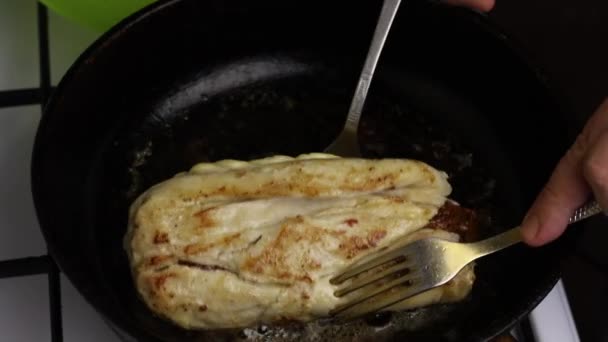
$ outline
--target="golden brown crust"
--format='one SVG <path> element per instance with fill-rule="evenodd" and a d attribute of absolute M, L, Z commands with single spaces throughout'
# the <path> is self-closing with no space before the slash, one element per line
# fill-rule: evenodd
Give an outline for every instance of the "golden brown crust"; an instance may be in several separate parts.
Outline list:
<path fill-rule="evenodd" d="M 305 321 L 325 315 L 341 301 L 332 294 L 335 289 L 329 282 L 330 277 L 362 257 L 400 241 L 434 235 L 457 240 L 457 235 L 423 228 L 445 202 L 450 190 L 445 174 L 417 161 L 389 159 L 381 160 L 346 159 L 322 156 L 295 159 L 286 157 L 248 162 L 230 161 L 197 165 L 191 171 L 154 186 L 136 200 L 131 207 L 129 230 L 124 238 L 136 286 L 143 300 L 152 310 L 185 328 L 213 328 L 240 327 L 262 322 L 274 322 L 278 320 L 296 320 Z M 402 303 L 406 307 L 455 300 L 469 292 L 472 281 L 472 270 L 467 270 L 450 284 Z"/>

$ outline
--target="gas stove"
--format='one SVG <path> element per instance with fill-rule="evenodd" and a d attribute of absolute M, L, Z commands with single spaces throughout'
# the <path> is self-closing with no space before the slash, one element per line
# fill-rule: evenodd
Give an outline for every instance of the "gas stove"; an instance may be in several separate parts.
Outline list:
<path fill-rule="evenodd" d="M 77 57 L 98 35 L 63 19 L 35 1 L 8 0 L 0 3 L 0 177 L 4 180 L 0 200 L 0 329 L 3 341 L 104 341 L 131 341 L 128 337 L 110 325 L 89 305 L 60 271 L 48 253 L 36 220 L 30 188 L 30 161 L 32 145 L 43 105 L 66 70 Z M 561 280 L 532 313 L 513 329 L 511 333 L 515 341 L 562 342 L 575 342 L 579 340 L 563 285 Z"/>

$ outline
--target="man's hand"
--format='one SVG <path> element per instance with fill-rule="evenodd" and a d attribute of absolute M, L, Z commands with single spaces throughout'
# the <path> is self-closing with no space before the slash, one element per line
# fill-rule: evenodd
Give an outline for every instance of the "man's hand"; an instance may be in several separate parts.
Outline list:
<path fill-rule="evenodd" d="M 602 209 L 608 213 L 608 97 L 589 120 L 573 145 L 561 159 L 547 183 L 528 212 L 522 223 L 522 231 L 524 242 L 532 246 L 539 246 L 552 241 L 560 236 L 565 230 L 569 222 L 569 218 L 576 209 L 585 203 L 592 192 Z M 484 12 L 490 11 L 494 6 L 496 0 L 445 0 L 448 4 L 472 8 Z"/>
<path fill-rule="evenodd" d="M 448 3 L 456 6 L 460 6 L 467 7 L 478 10 L 483 12 L 487 12 L 491 10 L 494 6 L 495 0 L 444 0 Z"/>
<path fill-rule="evenodd" d="M 546 185 L 528 212 L 522 224 L 522 233 L 525 242 L 533 247 L 545 244 L 559 237 L 565 230 L 571 214 L 588 199 L 591 192 L 604 210 L 608 210 L 608 97 L 588 121 L 573 145 L 561 159 Z"/>

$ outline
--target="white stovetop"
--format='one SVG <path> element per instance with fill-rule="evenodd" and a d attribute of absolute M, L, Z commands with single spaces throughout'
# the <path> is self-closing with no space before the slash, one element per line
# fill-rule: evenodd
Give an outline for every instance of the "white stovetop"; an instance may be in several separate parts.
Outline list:
<path fill-rule="evenodd" d="M 40 105 L 0 109 L 0 178 L 2 182 L 0 188 L 0 260 L 46 254 L 44 242 L 35 217 L 30 190 L 29 167 L 32 144 L 40 113 Z M 36 0 L 0 0 L 0 90 L 38 87 L 39 80 Z M 46 274 L 16 278 L 0 279 L 0 340 L 9 342 L 41 342 L 50 341 L 50 332 L 48 286 Z M 63 275 L 61 280 L 64 338 L 65 342 L 120 342 L 117 337 Z M 69 66 L 84 48 L 96 38 L 97 34 L 76 26 L 50 12 L 49 21 L 52 73 L 52 82 L 55 86 Z"/>
<path fill-rule="evenodd" d="M 3 181 L 0 190 L 0 260 L 46 254 L 44 242 L 36 222 L 30 190 L 29 167 L 32 143 L 40 114 L 40 105 L 0 109 L 0 177 Z M 0 5 L 0 91 L 14 89 L 37 87 L 39 82 L 36 0 L 1 0 Z M 16 278 L 0 279 L 0 330 L 1 340 L 15 342 L 50 341 L 50 332 L 48 287 L 46 274 Z M 69 342 L 118 342 L 119 340 L 62 274 L 62 300 L 64 341 Z M 72 62 L 99 35 L 49 12 L 50 55 L 52 84 L 56 85 Z M 543 303 L 533 312 L 531 320 L 539 341 L 546 342 L 579 342 L 563 289 L 560 282 Z"/>

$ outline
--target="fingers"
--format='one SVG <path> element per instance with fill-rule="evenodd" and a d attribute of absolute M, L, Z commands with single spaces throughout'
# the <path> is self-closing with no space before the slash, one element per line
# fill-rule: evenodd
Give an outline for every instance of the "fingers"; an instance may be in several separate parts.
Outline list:
<path fill-rule="evenodd" d="M 472 8 L 483 12 L 487 12 L 491 10 L 494 6 L 495 2 L 495 0 L 446 0 L 447 3 L 457 6 L 460 6 Z"/>
<path fill-rule="evenodd" d="M 539 246 L 554 240 L 563 233 L 567 226 L 571 214 L 588 199 L 589 195 L 592 191 L 603 208 L 608 208 L 608 100 L 606 100 L 589 120 L 574 144 L 560 161 L 547 183 L 528 212 L 522 223 L 522 233 L 524 241 L 533 246 Z"/>
<path fill-rule="evenodd" d="M 589 189 L 586 184 L 582 175 L 580 166 L 586 146 L 586 137 L 580 135 L 575 144 L 560 161 L 547 183 L 531 207 L 522 224 L 522 233 L 524 241 L 530 245 L 537 246 L 544 244 L 553 240 L 563 233 L 568 223 L 569 217 L 574 210 L 584 203 L 589 193 Z"/>
<path fill-rule="evenodd" d="M 605 211 L 608 207 L 608 130 L 603 130 L 590 149 L 587 157 L 583 165 L 583 173 L 593 192 L 595 198 Z M 608 117 L 608 111 L 604 114 Z"/>

